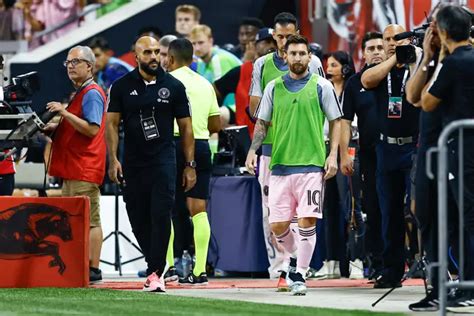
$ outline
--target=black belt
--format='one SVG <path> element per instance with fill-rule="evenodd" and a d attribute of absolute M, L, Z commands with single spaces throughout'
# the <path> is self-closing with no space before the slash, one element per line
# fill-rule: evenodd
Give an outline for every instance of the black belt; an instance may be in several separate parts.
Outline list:
<path fill-rule="evenodd" d="M 407 144 L 415 143 L 416 142 L 416 138 L 412 136 L 406 137 L 391 137 L 380 134 L 380 140 L 385 142 L 389 144 L 396 144 L 400 146 Z"/>

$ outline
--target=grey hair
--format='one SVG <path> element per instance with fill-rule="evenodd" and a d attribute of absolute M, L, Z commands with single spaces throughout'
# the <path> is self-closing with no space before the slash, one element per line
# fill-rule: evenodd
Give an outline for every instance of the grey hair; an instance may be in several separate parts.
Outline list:
<path fill-rule="evenodd" d="M 94 69 L 96 60 L 94 53 L 91 48 L 87 46 L 83 46 L 77 45 L 69 50 L 68 54 L 69 54 L 74 50 L 79 50 L 81 53 L 84 59 L 91 63 L 91 64 Z"/>
<path fill-rule="evenodd" d="M 174 35 L 165 35 L 159 40 L 159 44 L 160 46 L 169 47 L 170 43 L 178 38 Z"/>

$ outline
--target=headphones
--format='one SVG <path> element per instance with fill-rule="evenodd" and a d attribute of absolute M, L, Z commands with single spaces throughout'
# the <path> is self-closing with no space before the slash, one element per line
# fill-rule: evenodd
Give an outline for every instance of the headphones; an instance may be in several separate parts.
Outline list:
<path fill-rule="evenodd" d="M 351 62 L 351 58 L 350 54 L 346 52 L 348 64 L 346 64 L 342 65 L 341 71 L 343 78 L 346 78 L 352 71 Z"/>
<path fill-rule="evenodd" d="M 350 74 L 352 70 L 349 64 L 345 64 L 344 66 L 343 64 L 341 71 L 343 78 L 344 78 Z"/>

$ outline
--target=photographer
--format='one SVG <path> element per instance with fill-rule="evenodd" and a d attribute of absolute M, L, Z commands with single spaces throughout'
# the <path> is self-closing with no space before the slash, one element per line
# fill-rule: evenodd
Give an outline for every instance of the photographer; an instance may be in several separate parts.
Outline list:
<path fill-rule="evenodd" d="M 400 287 L 405 265 L 404 258 L 404 239 L 405 235 L 404 204 L 406 194 L 409 190 L 409 176 L 412 165 L 411 158 L 415 150 L 418 132 L 418 122 L 419 110 L 406 100 L 405 86 L 409 75 L 408 65 L 398 63 L 395 53 L 397 46 L 407 44 L 407 40 L 396 42 L 394 36 L 405 31 L 401 25 L 388 25 L 383 32 L 383 45 L 388 59 L 364 72 L 361 81 L 365 89 L 374 89 L 376 96 L 378 129 L 380 133 L 380 137 L 376 146 L 377 164 L 376 178 L 379 199 L 382 215 L 382 228 L 384 244 L 383 257 L 383 264 L 384 268 L 381 275 L 376 280 L 373 288 L 385 288 Z"/>
<path fill-rule="evenodd" d="M 437 195 L 437 189 L 436 180 L 430 180 L 426 173 L 426 153 L 432 147 L 436 147 L 438 138 L 442 130 L 442 118 L 440 110 L 436 110 L 432 112 L 420 111 L 420 129 L 418 145 L 415 167 L 415 214 L 421 235 L 422 253 L 426 253 L 426 258 L 429 262 L 433 262 L 437 261 L 438 252 L 437 249 L 438 217 L 436 212 L 438 208 L 437 200 L 432 197 Z M 421 106 L 421 92 L 433 74 L 436 67 L 438 57 L 441 45 L 436 26 L 436 14 L 441 7 L 439 5 L 432 13 L 430 24 L 426 31 L 423 41 L 423 57 L 412 77 L 408 80 L 406 90 L 407 96 L 407 100 L 416 106 Z M 431 272 L 431 289 L 427 294 L 427 296 L 418 302 L 409 305 L 409 309 L 413 311 L 435 311 L 439 309 L 438 298 L 438 275 L 435 267 Z"/>
<path fill-rule="evenodd" d="M 464 9 L 457 5 L 448 5 L 439 10 L 436 16 L 438 34 L 442 45 L 438 60 L 438 65 L 434 75 L 427 86 L 423 89 L 421 101 L 423 110 L 428 111 L 434 111 L 439 107 L 442 117 L 444 126 L 456 120 L 474 118 L 474 108 L 472 104 L 474 97 L 474 51 L 470 43 L 471 15 Z M 474 134 L 472 130 L 465 130 L 463 147 L 464 155 L 464 207 L 465 227 L 458 227 L 465 230 L 465 241 L 464 248 L 466 252 L 466 259 L 465 266 L 460 268 L 464 270 L 464 280 L 474 280 L 474 261 L 472 257 L 474 250 Z M 460 150 L 458 146 L 458 134 L 454 133 L 448 142 L 449 150 L 449 159 L 450 173 L 454 177 L 449 181 L 451 191 L 456 199 L 458 198 L 459 178 L 458 166 Z M 448 310 L 455 312 L 474 312 L 474 296 L 472 291 L 463 291 L 462 296 L 457 300 L 448 304 Z M 459 221 L 451 221 L 455 225 Z M 456 200 L 458 208 L 460 201 Z"/>
<path fill-rule="evenodd" d="M 98 270 L 103 237 L 100 218 L 100 193 L 99 186 L 104 180 L 106 151 L 105 142 L 105 118 L 104 114 L 106 97 L 104 91 L 93 81 L 93 69 L 96 61 L 94 54 L 88 46 L 76 46 L 70 50 L 64 65 L 67 69 L 68 76 L 77 90 L 68 107 L 58 102 L 48 102 L 47 109 L 51 112 L 57 112 L 61 117 L 60 123 L 49 123 L 44 130 L 54 130 L 49 175 L 63 178 L 62 196 L 88 196 L 90 200 L 90 282 L 102 280 L 101 270 Z"/>

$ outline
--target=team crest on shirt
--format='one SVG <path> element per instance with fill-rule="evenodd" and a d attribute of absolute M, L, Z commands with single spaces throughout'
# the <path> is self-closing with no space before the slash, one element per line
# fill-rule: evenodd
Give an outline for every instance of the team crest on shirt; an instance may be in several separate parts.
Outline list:
<path fill-rule="evenodd" d="M 169 98 L 170 94 L 170 93 L 169 89 L 165 88 L 161 88 L 158 92 L 159 99 L 158 97 L 157 102 L 162 103 L 169 103 L 169 100 L 166 100 Z"/>
<path fill-rule="evenodd" d="M 169 89 L 165 88 L 161 88 L 158 92 L 158 96 L 162 99 L 166 99 L 169 98 L 170 94 L 170 93 Z"/>

